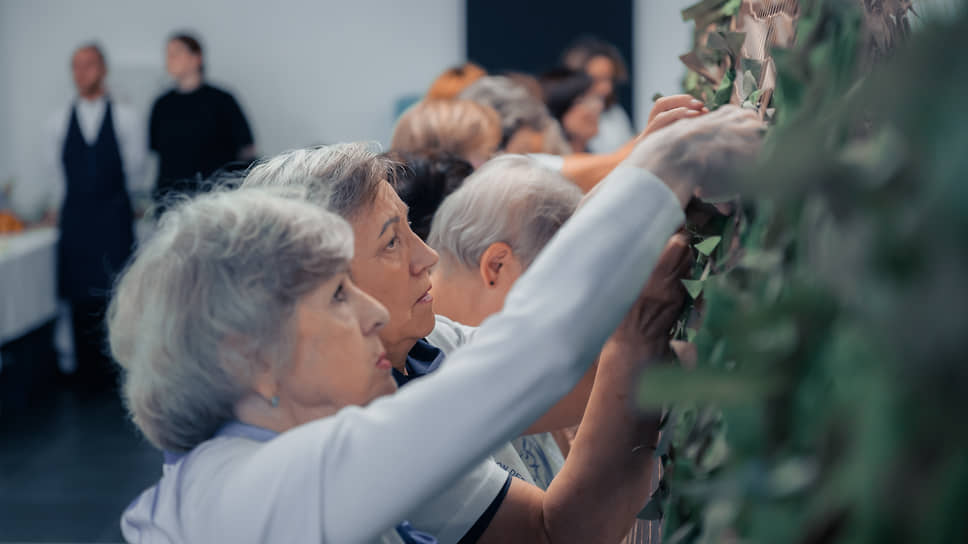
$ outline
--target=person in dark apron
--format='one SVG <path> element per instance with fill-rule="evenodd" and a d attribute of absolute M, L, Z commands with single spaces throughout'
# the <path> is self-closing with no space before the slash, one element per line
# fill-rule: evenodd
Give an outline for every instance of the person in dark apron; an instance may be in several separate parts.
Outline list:
<path fill-rule="evenodd" d="M 57 249 L 57 284 L 59 297 L 70 302 L 78 380 L 85 385 L 96 387 L 109 387 L 115 384 L 112 364 L 106 353 L 106 339 L 103 321 L 107 302 L 115 276 L 122 269 L 133 250 L 134 243 L 132 207 L 126 187 L 124 170 L 109 99 L 95 141 L 85 140 L 78 121 L 77 102 L 72 106 L 69 123 L 60 153 L 67 188 L 59 216 L 60 237 Z"/>

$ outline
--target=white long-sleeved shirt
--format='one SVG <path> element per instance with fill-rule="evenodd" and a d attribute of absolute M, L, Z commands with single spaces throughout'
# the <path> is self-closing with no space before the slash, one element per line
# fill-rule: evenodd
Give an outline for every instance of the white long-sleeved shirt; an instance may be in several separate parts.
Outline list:
<path fill-rule="evenodd" d="M 301 542 L 350 543 L 375 541 L 502 444 L 517 436 L 575 386 L 642 289 L 665 244 L 684 218 L 677 197 L 659 180 L 644 170 L 622 166 L 606 177 L 596 195 L 567 222 L 510 291 L 503 310 L 482 323 L 472 342 L 455 351 L 442 369 L 364 407 L 347 407 L 332 416 L 294 428 L 265 442 L 219 436 L 204 443 L 166 471 L 159 483 L 140 496 L 123 515 L 122 530 L 131 542 Z"/>
<path fill-rule="evenodd" d="M 521 436 L 504 445 L 492 454 L 493 460 L 513 476 L 546 490 L 554 477 L 564 465 L 564 457 L 560 449 L 549 431 L 537 434 Z M 435 327 L 426 340 L 447 355 L 473 340 L 477 327 L 464 325 L 441 315 L 436 315 Z M 506 379 L 513 379 L 513 376 L 505 376 Z"/>
<path fill-rule="evenodd" d="M 53 112 L 43 125 L 38 156 L 33 159 L 34 165 L 30 172 L 15 184 L 12 200 L 14 209 L 20 214 L 29 218 L 37 218 L 48 210 L 59 211 L 66 193 L 66 179 L 62 161 L 63 147 L 69 126 L 72 107 L 76 103 L 79 128 L 84 139 L 89 145 L 95 143 L 103 123 L 108 97 L 104 96 L 94 100 L 79 99 Z M 133 108 L 111 99 L 113 126 L 118 145 L 128 193 L 148 191 L 150 184 L 145 173 L 145 164 L 147 156 L 146 130 L 143 121 Z"/>

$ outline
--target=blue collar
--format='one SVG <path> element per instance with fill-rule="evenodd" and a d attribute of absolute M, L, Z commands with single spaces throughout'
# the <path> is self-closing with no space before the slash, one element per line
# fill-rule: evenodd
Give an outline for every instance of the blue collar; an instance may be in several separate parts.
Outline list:
<path fill-rule="evenodd" d="M 237 421 L 231 421 L 221 426 L 214 436 L 217 437 L 222 436 L 246 438 L 255 441 L 262 442 L 266 442 L 279 435 L 274 431 Z M 171 465 L 176 463 L 190 452 L 175 452 L 163 450 L 164 464 Z"/>
<path fill-rule="evenodd" d="M 445 356 L 442 351 L 425 340 L 421 339 L 412 347 L 408 354 L 405 366 L 408 374 L 404 374 L 393 368 L 392 374 L 399 387 L 405 385 L 411 381 L 428 374 L 438 369 L 444 360 Z"/>
<path fill-rule="evenodd" d="M 239 437 L 261 442 L 267 442 L 280 434 L 274 431 L 249 424 L 238 421 L 230 421 L 222 426 L 215 434 L 216 437 L 220 436 Z"/>

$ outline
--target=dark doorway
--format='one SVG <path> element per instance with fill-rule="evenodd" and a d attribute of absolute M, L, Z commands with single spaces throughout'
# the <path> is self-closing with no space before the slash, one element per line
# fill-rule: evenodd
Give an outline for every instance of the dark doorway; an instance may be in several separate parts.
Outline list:
<path fill-rule="evenodd" d="M 590 34 L 612 43 L 620 50 L 630 69 L 630 82 L 618 89 L 618 98 L 625 109 L 634 120 L 631 83 L 633 79 L 633 0 L 610 0 L 597 2 L 574 0 L 466 0 L 466 20 L 467 58 L 494 73 L 511 70 L 522 71 L 537 75 L 556 66 L 563 50 L 578 37 Z"/>

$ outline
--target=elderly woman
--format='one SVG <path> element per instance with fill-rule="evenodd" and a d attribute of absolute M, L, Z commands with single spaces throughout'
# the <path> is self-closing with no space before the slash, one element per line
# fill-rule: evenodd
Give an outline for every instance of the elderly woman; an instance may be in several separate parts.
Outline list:
<path fill-rule="evenodd" d="M 399 119 L 394 129 L 391 144 L 391 150 L 403 152 L 442 152 L 455 154 L 471 163 L 475 168 L 481 165 L 497 151 L 501 138 L 501 121 L 497 113 L 490 107 L 467 100 L 432 100 L 420 102 L 408 109 Z"/>
<path fill-rule="evenodd" d="M 682 218 L 671 192 L 645 175 L 616 179 L 615 190 L 589 206 L 588 228 L 607 228 L 609 211 L 630 200 L 627 191 L 638 192 L 644 205 L 662 194 L 656 217 L 635 222 L 652 236 L 624 236 L 637 258 L 628 259 L 629 247 L 616 243 L 611 251 L 586 252 L 582 273 L 596 274 L 613 259 L 624 258 L 624 275 L 605 290 L 576 276 L 564 279 L 555 262 L 573 261 L 580 239 L 564 240 L 530 288 L 523 287 L 518 311 L 481 329 L 480 337 L 503 348 L 470 347 L 454 355 L 455 364 L 399 395 L 373 402 L 396 389 L 379 335 L 388 321 L 387 310 L 356 286 L 349 275 L 354 236 L 346 222 L 316 206 L 253 189 L 205 195 L 166 214 L 156 236 L 142 247 L 120 281 L 110 309 L 111 352 L 125 369 L 124 395 L 135 422 L 153 444 L 170 452 L 163 479 L 129 506 L 121 525 L 128 541 L 225 542 L 416 542 L 413 529 L 406 523 L 387 531 L 494 447 L 517 432 L 573 384 L 629 304 L 613 304 L 641 287 L 642 271 L 653 267 L 666 234 Z M 499 381 L 493 368 L 512 367 L 526 354 L 535 370 L 512 385 Z M 575 304 L 604 322 L 592 332 L 562 334 L 579 325 Z M 629 323 L 616 333 L 614 343 L 640 345 L 632 311 Z M 576 297 L 565 304 L 554 292 L 561 289 L 575 290 Z"/>
<path fill-rule="evenodd" d="M 439 262 L 431 274 L 436 312 L 465 325 L 478 326 L 487 317 L 500 311 L 509 290 L 551 238 L 573 214 L 582 197 L 581 191 L 557 173 L 544 168 L 536 161 L 525 156 L 508 155 L 493 159 L 467 179 L 459 189 L 446 198 L 436 212 L 427 243 L 439 253 Z"/>
<path fill-rule="evenodd" d="M 665 240 L 681 222 L 680 208 L 689 200 L 697 180 L 720 179 L 720 170 L 739 156 L 747 156 L 758 140 L 760 125 L 751 114 L 729 109 L 645 139 L 628 158 L 629 167 L 616 169 L 597 196 L 567 224 L 512 291 L 502 312 L 483 325 L 470 345 L 457 351 L 445 365 L 442 352 L 422 339 L 435 328 L 428 271 L 438 259 L 406 226 L 406 210 L 386 181 L 387 165 L 357 145 L 298 151 L 273 159 L 250 172 L 243 187 L 296 186 L 307 188 L 311 200 L 346 217 L 354 231 L 354 255 L 349 267 L 354 281 L 388 308 L 391 321 L 379 332 L 399 383 L 414 383 L 407 389 L 428 390 L 426 375 L 437 369 L 445 377 L 472 354 L 486 353 L 516 360 L 507 367 L 491 366 L 487 371 L 493 381 L 520 371 L 530 375 L 541 370 L 520 362 L 568 353 L 590 361 L 602 345 L 576 347 L 577 340 L 612 324 L 585 308 L 587 293 L 549 280 L 584 282 L 608 276 L 609 282 L 593 280 L 596 303 L 627 308 L 613 292 L 615 282 L 622 282 L 623 265 L 638 254 L 633 246 Z M 583 428 L 564 468 L 546 492 L 517 479 L 507 479 L 485 464 L 466 464 L 460 471 L 441 466 L 435 454 L 427 457 L 427 444 L 414 434 L 415 451 L 396 457 L 383 455 L 391 439 L 374 446 L 393 471 L 424 474 L 446 471 L 448 477 L 463 476 L 431 500 L 430 493 L 411 503 L 406 515 L 416 527 L 429 530 L 444 542 L 615 542 L 625 533 L 646 498 L 652 457 L 640 446 L 656 439 L 656 419 L 639 420 L 625 415 L 625 390 L 636 374 L 641 361 L 665 346 L 667 329 L 677 313 L 675 308 L 648 303 L 634 315 L 638 325 L 626 328 L 606 346 L 599 364 L 601 369 L 584 416 Z M 475 414 L 466 420 L 462 411 L 408 413 L 408 431 L 416 426 L 431 434 L 461 427 L 493 437 L 491 426 L 508 415 L 482 411 L 478 395 L 491 395 L 480 375 L 477 396 L 467 396 L 464 388 L 448 397 Z M 675 283 L 682 247 L 671 247 L 667 275 L 645 294 L 664 293 Z M 503 353 L 527 336 L 533 341 L 538 325 L 555 331 L 521 351 Z M 483 454 L 521 433 L 527 426 L 518 424 L 516 431 L 480 450 Z M 670 194 L 645 169 L 670 180 Z M 542 297 L 557 298 L 561 305 L 553 308 L 542 306 Z M 504 338 L 484 333 L 507 324 Z M 631 331 L 639 331 L 634 346 L 623 338 Z M 558 247 L 568 247 L 574 254 L 559 259 Z M 524 382 L 514 379 L 495 387 L 517 387 Z M 518 406 L 505 399 L 504 408 L 515 414 Z M 653 186 L 637 199 L 640 184 Z M 353 449 L 356 455 L 370 455 L 366 449 Z M 383 466 L 373 474 L 388 477 Z M 450 434 L 445 441 L 464 439 Z M 399 429 L 387 436 L 402 436 Z"/>
<path fill-rule="evenodd" d="M 564 223 L 572 216 L 581 199 L 581 192 L 558 173 L 548 170 L 528 157 L 508 155 L 491 160 L 466 180 L 464 184 L 443 202 L 434 219 L 428 243 L 440 254 L 440 260 L 431 275 L 438 319 L 452 319 L 451 327 L 438 327 L 427 339 L 447 351 L 474 337 L 475 329 L 484 319 L 500 311 L 511 288 Z M 553 478 L 562 467 L 553 462 L 568 452 L 575 436 L 573 427 L 558 433 L 519 437 L 511 442 L 535 481 Z M 624 542 L 631 544 L 645 541 L 643 537 L 653 535 L 657 538 L 658 523 L 636 520 L 636 526 Z M 684 296 L 682 285 L 675 285 L 669 293 L 661 293 L 672 302 Z M 454 328 L 461 330 L 461 335 L 447 335 L 447 331 Z M 587 398 L 574 400 L 587 403 Z"/>
<path fill-rule="evenodd" d="M 584 191 L 589 190 L 631 153 L 638 138 L 627 142 L 616 151 L 602 154 L 570 153 L 571 149 L 564 137 L 561 127 L 550 114 L 544 103 L 523 85 L 503 76 L 488 76 L 479 79 L 461 93 L 460 98 L 476 101 L 497 111 L 501 118 L 502 138 L 499 150 L 510 153 L 531 154 L 549 168 L 559 171 Z M 703 103 L 688 95 L 678 95 L 663 98 L 657 101 L 650 115 L 648 124 L 641 137 L 682 119 L 695 117 L 702 113 Z"/>
<path fill-rule="evenodd" d="M 474 330 L 485 318 L 500 311 L 509 290 L 546 244 L 576 209 L 582 197 L 580 190 L 559 174 L 524 156 L 507 155 L 491 160 L 466 180 L 465 184 L 445 200 L 435 216 L 428 244 L 440 254 L 440 260 L 431 273 L 436 312 L 440 321 L 450 319 L 446 327 L 437 327 L 427 340 L 449 353 L 474 336 Z M 545 489 L 562 466 L 563 456 L 570 448 L 570 433 L 561 432 L 518 437 L 511 443 L 534 483 Z M 588 399 L 575 392 L 575 412 L 582 412 Z M 594 365 L 586 375 L 584 391 L 589 393 L 596 369 Z M 683 295 L 670 292 L 672 304 Z M 461 335 L 448 335 L 447 330 L 460 329 Z M 497 459 L 510 466 L 512 460 Z"/>

